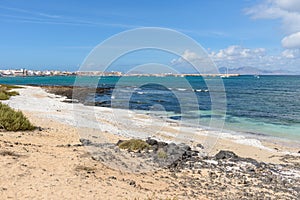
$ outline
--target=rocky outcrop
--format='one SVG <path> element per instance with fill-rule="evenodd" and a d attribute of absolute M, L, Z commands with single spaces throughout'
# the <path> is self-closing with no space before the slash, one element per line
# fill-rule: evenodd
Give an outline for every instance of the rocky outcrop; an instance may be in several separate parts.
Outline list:
<path fill-rule="evenodd" d="M 203 156 L 200 152 L 185 144 L 166 143 L 149 138 L 145 142 L 152 147 L 144 151 L 130 152 L 118 148 L 116 144 L 95 144 L 88 140 L 81 139 L 81 143 L 90 147 L 100 147 L 97 151 L 92 153 L 93 159 L 112 164 L 120 170 L 127 168 L 137 170 L 133 172 L 143 172 L 143 169 L 152 170 L 166 169 L 177 181 L 173 183 L 178 187 L 191 188 L 194 196 L 200 195 L 205 195 L 210 198 L 235 199 L 299 199 L 300 193 L 300 164 L 292 161 L 300 158 L 289 155 L 281 159 L 286 160 L 286 164 L 276 164 L 260 162 L 250 158 L 243 158 L 230 151 L 221 150 L 215 156 Z M 183 179 L 180 176 L 181 172 L 189 173 L 190 177 L 185 175 Z"/>
<path fill-rule="evenodd" d="M 92 95 L 103 94 L 110 94 L 112 89 L 111 87 L 103 88 L 93 88 L 85 87 L 67 86 L 40 86 L 44 89 L 49 93 L 56 94 L 54 95 L 64 96 L 68 98 L 63 102 L 70 103 L 78 103 L 78 102 L 82 103 L 86 105 L 99 106 L 101 106 L 97 104 L 101 104 L 99 102 L 89 101 L 89 97 Z"/>

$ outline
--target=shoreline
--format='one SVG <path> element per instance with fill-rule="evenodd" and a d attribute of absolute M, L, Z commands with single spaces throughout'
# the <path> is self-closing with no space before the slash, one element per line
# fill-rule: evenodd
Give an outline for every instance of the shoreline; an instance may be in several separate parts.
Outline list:
<path fill-rule="evenodd" d="M 260 149 L 267 151 L 271 154 L 289 154 L 297 156 L 299 155 L 297 147 L 299 142 L 284 138 L 279 138 L 266 135 L 266 136 L 239 133 L 225 130 L 221 133 L 217 132 L 218 131 L 202 128 L 196 128 L 191 125 L 178 124 L 180 123 L 176 120 L 168 119 L 162 119 L 158 117 L 148 115 L 140 112 L 128 111 L 131 119 L 141 123 L 136 126 L 130 127 L 126 125 L 127 121 L 120 122 L 119 130 L 115 129 L 116 124 L 112 118 L 115 115 L 120 115 L 123 117 L 128 117 L 127 110 L 116 108 L 83 105 L 79 103 L 74 104 L 63 102 L 68 98 L 66 97 L 46 92 L 44 87 L 32 86 L 23 86 L 25 89 L 19 89 L 20 95 L 11 98 L 13 99 L 7 101 L 9 105 L 16 109 L 19 109 L 26 112 L 36 112 L 39 116 L 57 120 L 67 125 L 76 126 L 79 128 L 92 128 L 96 130 L 104 129 L 101 131 L 108 132 L 116 136 L 131 138 L 141 138 L 145 139 L 151 137 L 162 140 L 162 141 L 179 143 L 184 142 L 192 146 L 206 140 L 216 143 L 216 149 L 212 149 L 212 151 L 207 153 L 215 154 L 219 148 L 218 144 L 230 143 L 232 146 L 237 145 L 237 146 Z M 195 140 L 191 142 L 188 138 L 185 142 L 182 137 L 181 139 L 175 136 L 179 133 L 178 126 L 184 130 L 182 131 Z M 151 134 L 153 131 L 153 126 L 146 127 L 148 122 L 152 122 L 156 126 L 163 129 L 157 134 Z M 91 115 L 96 115 L 88 119 L 81 116 L 81 110 L 84 110 Z M 107 122 L 99 127 L 99 121 L 104 121 Z M 81 126 L 76 120 L 83 120 L 83 124 Z M 41 106 L 36 103 L 40 101 L 45 106 Z M 163 127 L 158 126 L 161 123 L 165 123 Z M 146 132 L 146 134 L 141 135 L 140 131 Z M 245 154 L 246 157 L 251 157 L 251 154 Z M 30 98 L 29 102 L 26 102 L 26 98 Z M 123 131 L 126 127 L 130 131 Z M 74 120 L 74 116 L 79 118 Z M 255 159 L 259 159 L 259 157 L 255 157 Z M 210 139 L 211 134 L 213 139 Z M 22 90 L 27 90 L 23 92 Z"/>
<path fill-rule="evenodd" d="M 239 132 L 230 130 L 222 129 L 220 134 L 219 130 L 215 130 L 212 128 L 203 126 L 197 127 L 190 123 L 187 124 L 182 124 L 184 127 L 204 130 L 209 132 L 215 134 L 214 137 L 220 137 L 226 139 L 230 139 L 235 140 L 235 142 L 243 144 L 247 144 L 246 140 L 251 139 L 248 141 L 254 141 L 249 143 L 250 146 L 259 147 L 257 148 L 262 147 L 264 148 L 266 146 L 260 146 L 259 142 L 275 144 L 283 145 L 284 146 L 291 147 L 291 145 L 295 148 L 299 146 L 300 142 L 292 140 L 293 139 L 287 138 L 282 138 L 262 133 L 263 134 L 249 133 Z M 63 90 L 64 91 L 65 86 L 49 86 L 43 86 L 42 88 L 46 88 L 46 92 L 50 92 L 51 94 L 60 95 L 63 97 L 66 96 L 68 100 L 69 99 L 72 98 L 72 94 L 71 96 L 67 91 L 67 94 L 58 90 L 55 90 L 55 88 L 59 88 Z M 143 115 L 145 115 L 153 117 L 159 120 L 162 118 L 157 115 L 154 116 L 147 112 L 148 111 L 138 110 L 134 110 L 133 112 Z M 163 121 L 172 124 L 178 124 L 180 120 L 176 120 L 168 118 L 164 118 Z M 124 111 L 124 109 L 120 108 L 118 108 L 104 107 L 106 108 Z M 71 101 L 66 100 L 63 102 L 72 103 L 72 101 Z M 101 93 L 106 91 L 104 90 L 99 90 L 101 91 L 96 91 Z M 255 142 L 254 140 L 259 140 Z M 89 106 L 91 105 L 87 105 L 85 106 Z M 100 107 L 102 106 L 98 106 L 96 107 Z M 69 88 L 70 90 L 70 87 L 66 87 Z"/>
<path fill-rule="evenodd" d="M 273 143 L 277 144 L 278 143 L 285 146 L 291 146 L 296 147 L 300 145 L 300 141 L 296 141 L 288 137 L 283 137 L 275 136 L 263 133 L 254 133 L 238 131 L 229 130 L 223 128 L 221 131 L 222 137 L 234 138 L 241 141 L 241 140 L 249 138 L 250 139 L 256 139 L 262 142 Z M 72 93 L 70 90 L 74 87 L 70 86 L 36 86 L 41 87 L 46 90 L 46 92 L 64 97 L 65 95 L 67 99 L 63 102 L 70 103 L 82 103 L 82 100 L 72 100 Z M 213 128 L 202 126 L 195 127 L 192 123 L 188 122 L 189 123 L 183 124 L 185 127 L 200 128 L 200 129 L 209 131 L 212 133 L 220 132 L 220 130 L 214 130 Z M 139 113 L 143 115 L 151 115 L 151 117 L 158 118 L 156 119 L 163 118 L 159 114 L 152 111 L 155 115 L 152 115 L 148 111 L 142 110 L 134 110 L 134 112 Z M 173 123 L 177 124 L 180 120 L 172 119 L 168 117 L 164 117 L 164 121 L 168 123 Z M 97 93 L 100 94 L 104 93 L 110 90 L 112 88 L 97 88 Z M 96 102 L 95 105 L 84 104 L 87 106 L 93 106 L 109 108 L 114 109 L 125 110 L 121 108 L 114 108 L 103 106 L 98 106 Z M 76 89 L 76 92 L 82 93 L 84 97 L 88 92 L 84 92 L 79 89 Z M 75 96 L 80 99 L 81 94 Z M 214 137 L 219 137 L 218 133 Z"/>

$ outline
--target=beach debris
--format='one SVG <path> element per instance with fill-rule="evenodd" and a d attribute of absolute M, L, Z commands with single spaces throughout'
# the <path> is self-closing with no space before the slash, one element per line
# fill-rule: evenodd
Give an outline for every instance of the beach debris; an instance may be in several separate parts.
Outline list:
<path fill-rule="evenodd" d="M 22 156 L 12 151 L 6 150 L 2 150 L 1 152 L 0 150 L 0 155 L 3 156 L 8 156 L 17 157 L 18 157 Z"/>
<path fill-rule="evenodd" d="M 77 172 L 83 171 L 89 174 L 91 173 L 95 173 L 96 168 L 91 166 L 79 165 L 75 167 L 75 171 L 79 171 Z"/>

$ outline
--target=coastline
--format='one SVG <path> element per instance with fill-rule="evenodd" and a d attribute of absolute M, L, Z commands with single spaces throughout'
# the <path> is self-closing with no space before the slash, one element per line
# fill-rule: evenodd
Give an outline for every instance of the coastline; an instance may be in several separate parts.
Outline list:
<path fill-rule="evenodd" d="M 7 101 L 8 105 L 16 109 L 21 110 L 26 113 L 33 114 L 40 117 L 55 120 L 66 125 L 75 126 L 79 128 L 92 128 L 96 130 L 109 133 L 119 137 L 125 137 L 129 138 L 133 137 L 146 139 L 148 137 L 153 137 L 165 141 L 170 141 L 179 143 L 182 142 L 188 143 L 191 145 L 202 142 L 212 136 L 212 141 L 216 143 L 216 147 L 212 148 L 212 152 L 206 153 L 214 154 L 225 146 L 229 150 L 239 151 L 245 147 L 268 151 L 270 155 L 277 154 L 279 155 L 290 154 L 297 156 L 300 149 L 297 148 L 299 142 L 283 138 L 277 138 L 270 136 L 261 135 L 240 134 L 224 130 L 222 133 L 207 129 L 197 128 L 190 125 L 179 124 L 178 120 L 166 119 L 162 119 L 158 117 L 132 111 L 128 111 L 123 109 L 92 106 L 87 106 L 79 103 L 73 104 L 63 102 L 68 98 L 63 96 L 52 94 L 39 87 L 31 86 L 23 86 L 25 89 L 19 89 L 20 96 L 16 96 Z M 130 116 L 132 120 L 137 120 L 137 125 L 132 124 L 129 127 L 126 123 L 129 121 L 119 121 L 120 125 L 115 123 L 114 115 L 126 116 Z M 178 126 L 182 125 L 182 132 L 186 132 L 195 141 L 180 139 Z M 144 126 L 150 122 L 162 129 L 157 135 L 153 134 L 153 126 Z M 254 155 L 241 151 L 241 155 L 248 158 Z M 84 112 L 95 116 L 87 118 L 81 114 Z M 164 127 L 160 127 L 160 124 L 164 124 Z M 261 159 L 258 157 L 252 157 L 255 159 Z M 78 121 L 83 120 L 81 125 Z M 102 122 L 99 127 L 99 121 Z M 223 145 L 227 143 L 231 145 Z M 236 148 L 233 146 L 241 146 Z M 115 128 L 117 125 L 118 129 Z"/>
<path fill-rule="evenodd" d="M 14 152 L 16 156 L 1 156 L 1 169 L 0 174 L 1 180 L 0 191 L 1 197 L 14 199 L 27 198 L 64 198 L 123 199 L 145 199 L 153 196 L 152 199 L 174 197 L 181 199 L 202 199 L 221 198 L 226 199 L 242 197 L 245 193 L 255 195 L 261 186 L 253 186 L 252 192 L 247 191 L 250 186 L 238 182 L 239 176 L 235 173 L 241 173 L 234 171 L 234 167 L 228 168 L 238 179 L 230 178 L 228 183 L 218 170 L 220 166 L 213 164 L 217 161 L 208 159 L 204 162 L 211 162 L 207 168 L 201 168 L 201 174 L 195 173 L 191 170 L 182 170 L 176 173 L 165 169 L 140 173 L 131 173 L 109 168 L 109 164 L 92 159 L 87 147 L 82 146 L 79 139 L 86 138 L 114 143 L 121 139 L 126 139 L 134 137 L 147 138 L 153 129 L 143 128 L 122 133 L 122 128 L 129 127 L 122 124 L 117 126 L 110 117 L 112 111 L 122 116 L 126 110 L 78 105 L 75 110 L 72 104 L 62 102 L 66 98 L 47 93 L 39 87 L 24 86 L 24 89 L 18 89 L 20 95 L 13 97 L 9 100 L 4 102 L 16 109 L 22 110 L 34 125 L 42 128 L 33 132 L 1 132 L 0 143 L 1 152 Z M 286 165 L 292 163 L 299 167 L 300 159 L 299 149 L 283 145 L 274 141 L 269 141 L 249 140 L 254 146 L 248 143 L 238 142 L 230 135 L 223 134 L 219 137 L 215 146 L 210 154 L 214 155 L 221 150 L 229 150 L 244 158 L 251 158 L 260 162 Z M 171 120 L 162 130 L 162 134 L 154 138 L 180 143 L 181 141 L 169 135 L 176 133 L 176 123 Z M 137 122 L 146 122 L 150 119 L 159 124 L 161 119 L 154 119 L 150 116 L 129 112 Z M 279 192 L 262 192 L 261 195 L 280 195 L 288 199 L 300 193 L 291 194 L 287 191 L 282 192 L 280 188 Z M 199 134 L 196 142 L 189 143 L 194 146 L 207 138 L 207 132 L 198 129 Z M 82 123 L 77 125 L 74 121 L 74 112 Z M 97 114 L 97 121 L 89 117 L 90 112 Z M 291 175 L 300 178 L 300 168 Z M 102 122 L 101 129 L 99 131 L 99 122 Z M 102 136 L 94 139 L 95 135 Z M 137 134 L 143 131 L 144 135 Z M 84 110 L 87 114 L 82 116 Z M 226 186 L 226 190 L 221 189 Z M 187 129 L 191 131 L 192 127 Z M 242 161 L 241 165 L 246 161 Z"/>

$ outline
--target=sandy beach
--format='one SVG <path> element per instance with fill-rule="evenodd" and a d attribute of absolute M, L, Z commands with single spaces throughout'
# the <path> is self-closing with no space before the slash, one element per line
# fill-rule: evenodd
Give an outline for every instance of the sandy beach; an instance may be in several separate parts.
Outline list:
<path fill-rule="evenodd" d="M 291 199 L 299 198 L 300 166 L 299 142 L 252 138 L 221 133 L 217 136 L 209 135 L 209 131 L 186 126 L 181 126 L 173 120 L 164 120 L 148 115 L 125 110 L 65 103 L 65 97 L 47 93 L 42 88 L 27 86 L 22 89 L 18 89 L 20 95 L 3 102 L 16 109 L 22 110 L 34 125 L 41 128 L 31 132 L 0 132 L 0 157 L 1 161 L 0 176 L 0 193 L 1 199 L 148 199 L 170 198 L 183 199 L 235 199 L 243 197 L 247 194 L 249 199 L 257 197 Z M 196 148 L 197 144 L 203 144 L 204 148 L 203 152 L 208 164 L 198 170 L 188 169 L 183 169 L 176 171 L 165 168 L 157 169 L 145 164 L 144 170 L 132 171 L 122 168 L 114 161 L 104 160 L 104 162 L 97 161 L 92 155 L 99 149 L 82 145 L 80 139 L 84 138 L 96 143 L 107 143 L 114 144 L 121 140 L 133 138 L 145 139 L 149 137 L 162 141 L 179 143 L 183 142 Z M 213 160 L 215 155 L 221 150 L 231 151 L 242 158 L 250 158 L 260 162 L 269 164 L 265 176 L 283 177 L 287 181 L 285 190 L 281 179 L 274 183 L 272 181 L 259 184 L 260 177 L 244 175 L 251 184 L 257 181 L 258 185 L 240 183 L 241 178 L 227 176 L 218 165 L 228 167 L 228 161 Z M 134 166 L 143 159 L 133 158 Z M 258 166 L 254 173 L 260 174 L 259 169 L 266 170 Z M 273 174 L 272 167 L 282 170 Z M 294 188 L 289 188 L 289 183 L 296 183 L 298 179 Z M 153 135 L 153 127 L 157 124 L 157 131 Z M 238 161 L 238 167 L 242 168 L 242 161 Z M 231 173 L 235 174 L 235 170 L 227 168 Z M 115 120 L 115 114 L 122 120 Z M 182 129 L 178 134 L 178 125 Z M 135 120 L 135 124 L 129 123 Z M 187 139 L 190 135 L 192 139 Z M 206 146 L 204 141 L 208 141 Z M 264 186 L 269 184 L 269 188 Z M 277 182 L 278 186 L 274 186 Z"/>

